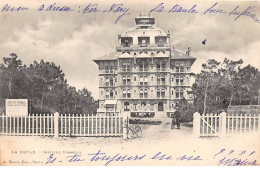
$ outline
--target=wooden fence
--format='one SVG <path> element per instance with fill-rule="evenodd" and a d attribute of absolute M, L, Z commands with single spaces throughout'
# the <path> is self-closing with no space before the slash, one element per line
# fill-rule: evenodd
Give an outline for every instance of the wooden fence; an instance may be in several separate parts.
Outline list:
<path fill-rule="evenodd" d="M 228 115 L 224 112 L 223 112 L 219 114 L 212 114 L 200 115 L 197 111 L 193 116 L 193 133 L 195 137 L 212 136 L 229 136 L 233 135 L 250 134 L 260 133 L 260 118 L 259 114 L 228 114 Z"/>
<path fill-rule="evenodd" d="M 54 115 L 50 114 L 45 114 L 41 115 L 37 115 L 19 116 L 10 116 L 0 115 L 0 135 L 17 136 L 54 136 Z"/>
<path fill-rule="evenodd" d="M 59 136 L 79 136 L 83 137 L 96 136 L 123 136 L 123 117 L 121 116 L 116 116 L 96 115 L 97 116 L 91 115 L 61 115 L 59 118 Z"/>
<path fill-rule="evenodd" d="M 122 115 L 113 116 L 101 115 L 77 115 L 73 114 L 65 115 L 60 115 L 57 112 L 53 114 L 34 115 L 22 116 L 12 116 L 0 115 L 0 135 L 15 136 L 49 136 L 62 137 L 66 136 L 71 137 L 89 137 L 93 136 L 96 137 L 115 136 L 119 137 L 123 136 L 123 129 L 124 121 Z"/>

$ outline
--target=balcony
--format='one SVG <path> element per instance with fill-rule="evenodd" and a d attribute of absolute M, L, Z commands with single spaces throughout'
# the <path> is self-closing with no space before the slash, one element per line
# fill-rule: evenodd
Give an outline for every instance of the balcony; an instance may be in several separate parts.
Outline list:
<path fill-rule="evenodd" d="M 149 70 L 149 68 L 139 68 L 139 71 L 142 72 L 148 72 Z"/>
<path fill-rule="evenodd" d="M 114 70 L 106 70 L 102 69 L 104 70 L 100 69 L 99 72 L 101 74 L 113 74 L 117 72 Z"/>
<path fill-rule="evenodd" d="M 190 86 L 189 83 L 179 82 L 177 82 L 173 85 L 178 86 Z"/>
<path fill-rule="evenodd" d="M 144 86 L 148 85 L 148 82 L 140 82 L 141 87 L 142 86 Z"/>
<path fill-rule="evenodd" d="M 124 82 L 123 81 L 122 86 L 131 86 L 132 85 L 131 82 L 126 83 Z"/>
<path fill-rule="evenodd" d="M 157 68 L 157 70 L 156 68 L 157 72 L 165 72 L 166 70 L 166 68 Z"/>
<path fill-rule="evenodd" d="M 158 81 L 157 80 L 157 85 L 166 85 L 166 82 L 164 81 L 160 81 L 162 82 Z"/>
<path fill-rule="evenodd" d="M 130 68 L 122 68 L 122 70 L 121 68 L 122 72 L 131 72 L 133 70 Z"/>

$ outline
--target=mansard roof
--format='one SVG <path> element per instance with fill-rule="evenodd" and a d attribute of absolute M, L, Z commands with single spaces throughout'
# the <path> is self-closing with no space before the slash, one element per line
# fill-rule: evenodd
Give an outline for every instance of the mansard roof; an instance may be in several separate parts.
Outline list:
<path fill-rule="evenodd" d="M 155 57 L 153 58 L 160 57 L 169 57 L 165 54 L 161 53 L 161 52 L 154 56 L 151 56 L 147 54 L 143 53 L 139 55 L 135 56 L 133 56 L 127 53 L 122 54 L 119 52 L 113 52 L 111 53 L 95 59 L 93 61 L 97 63 L 99 61 L 107 61 L 118 60 L 120 58 L 135 58 L 133 57 L 140 58 L 146 58 Z M 193 64 L 193 62 L 197 59 L 194 57 L 193 57 L 181 52 L 174 49 L 172 49 L 171 52 L 171 60 L 191 60 Z"/>
<path fill-rule="evenodd" d="M 193 64 L 193 62 L 197 59 L 196 58 L 189 55 L 183 53 L 174 49 L 172 49 L 171 52 L 171 59 L 174 60 L 191 60 Z"/>

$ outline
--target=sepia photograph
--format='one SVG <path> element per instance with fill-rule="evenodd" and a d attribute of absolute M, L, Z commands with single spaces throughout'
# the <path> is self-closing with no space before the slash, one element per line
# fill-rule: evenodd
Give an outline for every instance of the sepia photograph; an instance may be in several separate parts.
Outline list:
<path fill-rule="evenodd" d="M 114 0 L 110 1 L 100 0 L 78 0 L 72 1 L 54 0 L 2 0 L 0 4 L 0 166 L 260 166 L 260 38 L 260 5 L 259 1 L 204 1 Z"/>

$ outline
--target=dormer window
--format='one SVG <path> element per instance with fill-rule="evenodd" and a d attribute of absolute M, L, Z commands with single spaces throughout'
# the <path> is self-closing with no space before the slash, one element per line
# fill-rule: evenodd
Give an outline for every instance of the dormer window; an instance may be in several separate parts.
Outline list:
<path fill-rule="evenodd" d="M 138 37 L 138 45 L 142 47 L 148 47 L 146 46 L 150 45 L 150 38 L 148 37 Z"/>
<path fill-rule="evenodd" d="M 167 37 L 165 36 L 158 36 L 156 37 L 155 38 L 155 44 L 160 47 L 162 47 L 166 45 L 167 45 Z"/>
<path fill-rule="evenodd" d="M 121 40 L 121 45 L 124 47 L 129 47 L 133 45 L 133 38 L 131 37 L 122 37 Z"/>

